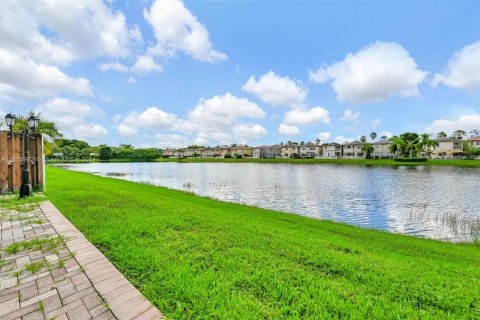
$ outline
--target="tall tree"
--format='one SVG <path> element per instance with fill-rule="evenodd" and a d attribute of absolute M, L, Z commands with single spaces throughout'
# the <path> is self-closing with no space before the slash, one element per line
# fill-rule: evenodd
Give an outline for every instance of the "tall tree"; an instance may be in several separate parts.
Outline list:
<path fill-rule="evenodd" d="M 360 141 L 364 143 L 367 141 L 366 135 L 365 137 L 364 135 L 360 137 Z"/>
<path fill-rule="evenodd" d="M 376 141 L 375 140 L 377 137 L 377 133 L 375 132 L 371 132 L 370 135 L 370 139 L 371 137 L 372 141 Z"/>
<path fill-rule="evenodd" d="M 320 145 L 321 141 L 318 137 L 315 141 L 317 145 Z"/>
<path fill-rule="evenodd" d="M 420 140 L 417 144 L 417 150 L 421 151 L 423 150 L 425 151 L 427 156 L 430 156 L 432 152 L 432 149 L 434 149 L 439 146 L 439 143 L 437 141 L 430 139 L 430 135 L 428 134 L 423 134 L 420 136 Z"/>
<path fill-rule="evenodd" d="M 459 129 L 457 130 L 452 133 L 452 137 L 458 139 L 462 139 L 466 134 L 465 130 Z"/>
<path fill-rule="evenodd" d="M 443 132 L 439 132 L 437 135 L 437 138 L 446 138 L 447 136 L 447 134 L 446 133 L 442 131 Z"/>
<path fill-rule="evenodd" d="M 398 158 L 399 156 L 399 155 L 405 152 L 406 144 L 403 138 L 397 136 L 393 136 L 388 140 L 392 142 L 389 147 L 389 151 L 393 154 L 395 154 Z"/>
<path fill-rule="evenodd" d="M 28 119 L 31 115 L 39 117 L 39 124 L 37 128 L 36 127 L 36 132 L 45 135 L 53 141 L 58 138 L 62 137 L 62 135 L 54 122 L 45 120 L 39 112 L 37 115 L 35 115 L 32 110 L 27 117 L 19 116 L 16 121 L 14 128 L 13 126 L 13 131 L 20 132 L 24 130 L 22 129 L 28 128 Z"/>
<path fill-rule="evenodd" d="M 374 152 L 374 147 L 371 143 L 365 142 L 362 146 L 361 151 L 366 154 L 366 158 L 370 158 L 372 153 Z"/>
<path fill-rule="evenodd" d="M 469 132 L 473 138 L 474 137 L 475 137 L 480 135 L 480 130 L 478 129 L 473 129 Z"/>
<path fill-rule="evenodd" d="M 388 140 L 388 137 L 385 135 L 381 136 L 380 139 L 381 141 L 385 141 Z"/>

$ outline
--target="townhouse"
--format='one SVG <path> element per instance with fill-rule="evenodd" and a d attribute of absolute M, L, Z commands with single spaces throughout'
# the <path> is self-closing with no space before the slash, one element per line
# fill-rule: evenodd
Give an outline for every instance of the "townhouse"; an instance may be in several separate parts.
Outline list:
<path fill-rule="evenodd" d="M 220 153 L 218 149 L 216 148 L 203 148 L 205 149 L 201 149 L 201 156 L 204 158 L 210 158 L 219 157 L 220 155 Z"/>
<path fill-rule="evenodd" d="M 307 143 L 307 144 L 299 146 L 299 156 L 302 158 L 320 158 L 323 154 L 323 149 L 321 145 L 314 144 L 310 143 Z"/>
<path fill-rule="evenodd" d="M 272 146 L 258 146 L 253 148 L 252 153 L 253 158 L 263 158 L 270 159 L 277 158 L 281 157 L 282 153 L 281 154 L 282 146 L 280 145 L 274 145 Z"/>
<path fill-rule="evenodd" d="M 322 157 L 325 158 L 340 158 L 342 155 L 342 145 L 334 142 L 332 143 L 326 143 L 322 145 Z"/>
<path fill-rule="evenodd" d="M 299 145 L 295 144 L 290 144 L 292 145 L 286 145 L 282 146 L 281 150 L 281 154 L 283 158 L 291 158 L 298 157 L 299 155 Z"/>
<path fill-rule="evenodd" d="M 347 142 L 342 145 L 342 154 L 343 158 L 351 159 L 358 158 L 364 158 L 365 156 L 361 149 L 362 149 L 363 143 L 363 142 L 356 140 L 352 142 Z"/>
<path fill-rule="evenodd" d="M 243 157 L 252 157 L 253 155 L 253 148 L 244 146 L 239 146 L 235 147 L 232 147 L 231 150 L 231 155 L 235 157 L 237 155 L 239 155 Z"/>
<path fill-rule="evenodd" d="M 445 138 L 434 139 L 438 142 L 439 146 L 434 148 L 431 155 L 432 159 L 448 159 L 463 158 L 463 140 L 449 137 Z"/>
<path fill-rule="evenodd" d="M 394 156 L 395 155 L 390 152 L 390 148 L 391 142 L 387 140 L 383 141 L 379 141 L 371 143 L 374 147 L 374 153 L 373 151 L 372 157 L 376 159 L 393 158 Z"/>

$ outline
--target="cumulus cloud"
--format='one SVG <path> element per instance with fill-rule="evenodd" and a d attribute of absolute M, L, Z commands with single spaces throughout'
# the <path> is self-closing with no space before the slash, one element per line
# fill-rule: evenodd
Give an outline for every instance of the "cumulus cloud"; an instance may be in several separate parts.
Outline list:
<path fill-rule="evenodd" d="M 323 84 L 331 80 L 333 89 L 336 93 L 337 99 L 342 102 L 364 103 L 385 101 L 390 97 L 394 95 L 405 97 L 420 95 L 418 87 L 427 77 L 428 72 L 419 69 L 416 63 L 410 55 L 400 44 L 393 42 L 382 42 L 378 41 L 366 47 L 355 53 L 349 53 L 343 61 L 321 67 L 317 71 L 309 71 L 309 79 L 314 82 Z"/>
<path fill-rule="evenodd" d="M 33 98 L 47 96 L 52 96 L 61 93 L 73 94 L 79 96 L 88 96 L 92 95 L 92 88 L 88 80 L 84 78 L 74 78 L 69 76 L 56 67 L 36 62 L 30 58 L 18 56 L 0 48 L 0 97 L 9 100 L 16 100 L 20 98 Z"/>
<path fill-rule="evenodd" d="M 340 121 L 345 121 L 354 122 L 355 124 L 359 124 L 360 112 L 354 112 L 353 110 L 349 109 L 348 109 L 344 111 L 343 115 L 340 119 Z"/>
<path fill-rule="evenodd" d="M 158 142 L 158 146 L 161 148 L 179 148 L 184 147 L 191 144 L 191 141 L 185 137 L 177 134 L 156 134 L 155 137 L 156 138 Z"/>
<path fill-rule="evenodd" d="M 480 113 L 475 112 L 470 114 L 460 116 L 454 119 L 440 119 L 432 121 L 425 129 L 427 133 L 434 134 L 441 132 L 451 133 L 459 129 L 465 130 L 467 133 L 472 130 L 476 129 L 480 129 Z"/>
<path fill-rule="evenodd" d="M 226 54 L 213 49 L 209 37 L 209 33 L 205 27 L 185 6 L 181 0 L 156 0 L 152 5 L 150 10 L 144 10 L 143 15 L 147 22 L 152 26 L 157 42 L 155 45 L 148 48 L 148 53 L 152 55 L 163 56 L 174 56 L 179 51 L 191 56 L 197 60 L 207 62 L 214 62 L 227 59 Z"/>
<path fill-rule="evenodd" d="M 472 93 L 480 91 L 480 41 L 471 44 L 466 46 L 459 51 L 454 53 L 453 57 L 449 61 L 445 70 L 443 73 L 437 73 L 432 81 L 432 85 L 437 86 L 440 82 L 447 86 L 464 90 Z"/>
<path fill-rule="evenodd" d="M 287 125 L 283 123 L 282 122 L 278 128 L 278 132 L 283 135 L 290 136 L 294 136 L 299 134 L 300 132 L 300 128 L 294 125 Z"/>
<path fill-rule="evenodd" d="M 334 138 L 334 142 L 341 144 L 348 142 L 354 141 L 356 139 L 344 137 L 343 135 L 339 135 Z"/>
<path fill-rule="evenodd" d="M 266 135 L 267 134 L 267 130 L 265 128 L 258 124 L 249 125 L 247 124 L 242 124 L 233 127 L 233 133 L 238 137 L 242 139 L 254 139 L 262 137 Z"/>
<path fill-rule="evenodd" d="M 331 133 L 329 132 L 320 132 L 317 136 L 317 137 L 321 142 L 322 143 L 328 142 L 329 141 L 331 137 Z"/>
<path fill-rule="evenodd" d="M 153 58 L 150 56 L 146 55 L 142 55 L 142 56 L 137 57 L 136 61 L 130 70 L 135 73 L 144 75 L 149 73 L 153 71 L 157 71 L 159 72 L 163 71 L 163 67 L 155 62 Z"/>
<path fill-rule="evenodd" d="M 303 87 L 301 83 L 290 79 L 289 77 L 282 77 L 276 74 L 272 71 L 269 72 L 260 77 L 258 80 L 252 75 L 242 87 L 243 91 L 253 94 L 263 101 L 273 106 L 286 106 L 294 108 L 300 108 L 304 106 L 307 95 L 307 90 Z"/>
<path fill-rule="evenodd" d="M 244 119 L 261 119 L 265 117 L 265 113 L 259 106 L 245 98 L 240 98 L 235 96 L 230 93 L 223 95 L 217 95 L 208 99 L 202 98 L 190 111 L 185 118 L 181 118 L 176 115 L 154 107 L 146 109 L 143 113 L 132 113 L 126 116 L 118 127 L 118 131 L 121 135 L 130 136 L 136 134 L 139 128 L 150 130 L 159 130 L 176 132 L 196 136 L 191 141 L 192 143 L 203 144 L 213 143 L 228 144 L 235 142 L 243 142 L 264 136 L 267 132 L 265 128 L 258 124 L 254 123 L 243 123 Z"/>
<path fill-rule="evenodd" d="M 107 135 L 108 130 L 93 120 L 104 115 L 101 109 L 90 106 L 90 105 L 62 98 L 53 98 L 55 99 L 50 99 L 38 106 L 35 110 L 35 112 L 39 112 L 48 119 L 55 122 L 58 126 L 61 132 L 67 137 L 73 137 L 79 139 L 95 139 Z"/>
<path fill-rule="evenodd" d="M 296 110 L 296 109 L 286 112 L 284 119 L 284 123 L 288 125 L 305 125 L 317 123 L 329 124 L 330 120 L 329 111 L 324 108 L 318 106 L 307 110 Z"/>

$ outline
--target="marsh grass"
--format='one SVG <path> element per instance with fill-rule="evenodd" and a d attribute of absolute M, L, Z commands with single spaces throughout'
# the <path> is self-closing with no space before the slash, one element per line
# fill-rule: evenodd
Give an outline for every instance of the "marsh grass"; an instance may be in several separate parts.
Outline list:
<path fill-rule="evenodd" d="M 68 219 L 153 303 L 170 319 L 480 319 L 480 246 L 476 244 L 450 243 L 363 229 L 335 222 L 319 220 L 199 197 L 188 193 L 55 168 L 47 168 L 48 186 L 47 196 Z"/>

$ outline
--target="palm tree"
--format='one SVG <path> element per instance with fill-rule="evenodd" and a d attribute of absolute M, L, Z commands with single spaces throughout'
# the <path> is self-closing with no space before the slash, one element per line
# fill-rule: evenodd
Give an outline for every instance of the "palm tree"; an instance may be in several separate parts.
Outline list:
<path fill-rule="evenodd" d="M 364 135 L 360 137 L 360 141 L 364 143 L 367 141 L 366 135 L 365 137 Z"/>
<path fill-rule="evenodd" d="M 321 141 L 318 137 L 315 141 L 317 145 L 320 145 Z"/>
<path fill-rule="evenodd" d="M 383 136 L 382 135 L 380 139 L 381 141 L 385 141 L 389 138 L 385 135 L 384 135 Z"/>
<path fill-rule="evenodd" d="M 459 129 L 457 130 L 452 133 L 452 137 L 458 139 L 462 139 L 466 134 L 465 130 Z"/>
<path fill-rule="evenodd" d="M 375 142 L 375 140 L 377 137 L 377 133 L 376 132 L 372 132 L 371 131 L 370 136 L 373 142 L 374 140 Z"/>
<path fill-rule="evenodd" d="M 439 146 L 439 143 L 437 141 L 430 139 L 430 135 L 428 134 L 423 134 L 420 136 L 420 140 L 417 144 L 417 150 L 420 151 L 424 150 L 426 151 L 426 155 L 430 156 L 432 152 L 432 148 L 434 149 Z"/>
<path fill-rule="evenodd" d="M 388 140 L 392 142 L 389 147 L 389 151 L 393 154 L 396 154 L 397 157 L 402 153 L 404 152 L 406 145 L 405 140 L 397 136 L 393 136 Z"/>
<path fill-rule="evenodd" d="M 443 132 L 439 132 L 437 135 L 437 138 L 446 138 L 447 136 L 447 134 L 446 133 L 442 131 Z"/>
<path fill-rule="evenodd" d="M 480 134 L 480 130 L 478 129 L 472 129 L 470 132 L 470 133 L 472 137 L 479 136 Z"/>
<path fill-rule="evenodd" d="M 374 147 L 371 143 L 365 142 L 362 146 L 361 151 L 365 153 L 366 154 L 366 158 L 370 158 L 372 153 L 374 152 Z"/>
<path fill-rule="evenodd" d="M 58 138 L 63 137 L 59 130 L 57 126 L 54 122 L 48 121 L 42 118 L 40 113 L 36 116 L 40 118 L 39 124 L 35 131 L 38 133 L 45 135 L 53 141 Z M 21 116 L 17 118 L 13 131 L 20 132 L 24 130 L 22 129 L 28 128 L 28 117 L 35 115 L 32 110 L 26 118 Z"/>

